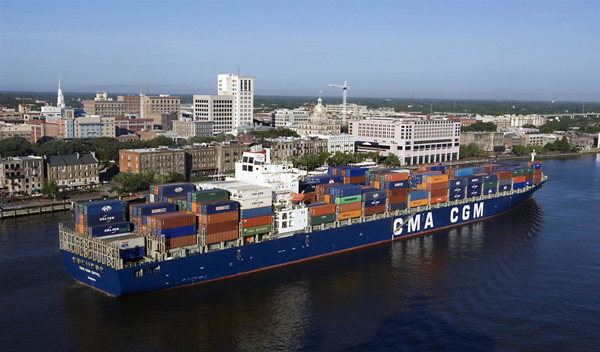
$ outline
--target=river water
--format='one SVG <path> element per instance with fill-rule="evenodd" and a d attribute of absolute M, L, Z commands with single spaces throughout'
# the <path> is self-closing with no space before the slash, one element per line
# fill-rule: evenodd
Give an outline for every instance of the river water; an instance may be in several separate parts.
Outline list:
<path fill-rule="evenodd" d="M 111 298 L 73 281 L 62 267 L 58 249 L 57 224 L 71 216 L 63 213 L 0 221 L 0 347 L 6 351 L 103 351 L 107 350 L 184 351 L 190 350 L 207 351 L 394 351 L 398 350 L 511 351 L 594 350 L 600 343 L 600 154 L 566 159 L 544 161 L 544 172 L 550 177 L 544 188 L 535 194 L 534 199 L 507 214 L 482 222 L 393 243 L 388 243 L 311 261 L 202 285 L 117 298 Z"/>

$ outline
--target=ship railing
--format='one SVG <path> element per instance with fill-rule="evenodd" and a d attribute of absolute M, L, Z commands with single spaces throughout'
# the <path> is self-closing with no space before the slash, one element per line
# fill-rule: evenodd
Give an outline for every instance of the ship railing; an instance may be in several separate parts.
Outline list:
<path fill-rule="evenodd" d="M 116 244 L 109 244 L 95 238 L 80 234 L 71 227 L 63 223 L 59 223 L 59 241 L 60 249 L 77 255 L 115 269 L 123 269 L 123 261 L 120 257 L 119 249 Z"/>

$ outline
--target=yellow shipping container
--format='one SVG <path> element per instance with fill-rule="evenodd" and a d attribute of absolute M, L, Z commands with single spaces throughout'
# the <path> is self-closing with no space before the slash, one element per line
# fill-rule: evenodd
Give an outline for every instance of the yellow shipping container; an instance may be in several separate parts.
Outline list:
<path fill-rule="evenodd" d="M 414 207 L 423 206 L 428 204 L 428 199 L 419 199 L 421 200 L 416 200 L 410 201 L 410 207 Z"/>
<path fill-rule="evenodd" d="M 353 210 L 355 211 L 351 211 L 340 213 L 338 215 L 338 220 L 343 220 L 360 217 L 362 214 L 362 210 Z"/>
<path fill-rule="evenodd" d="M 447 183 L 448 181 L 448 175 L 435 175 L 431 176 L 427 176 L 427 183 L 440 183 L 442 182 Z"/>

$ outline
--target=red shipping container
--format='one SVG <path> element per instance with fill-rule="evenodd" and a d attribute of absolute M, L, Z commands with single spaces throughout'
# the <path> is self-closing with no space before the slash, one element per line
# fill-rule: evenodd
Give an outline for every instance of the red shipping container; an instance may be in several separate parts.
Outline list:
<path fill-rule="evenodd" d="M 525 175 L 524 175 L 526 180 L 533 180 L 533 176 L 535 175 L 531 174 L 527 174 Z"/>
<path fill-rule="evenodd" d="M 331 204 L 323 204 L 325 205 L 321 205 L 308 208 L 311 216 L 318 216 L 327 214 L 331 214 L 335 213 L 336 210 L 335 205 Z"/>
<path fill-rule="evenodd" d="M 239 221 L 239 215 L 237 209 L 236 211 L 226 212 L 208 215 L 204 214 L 197 214 L 199 224 L 209 224 L 221 222 L 235 221 Z"/>
<path fill-rule="evenodd" d="M 345 184 L 355 184 L 364 183 L 365 181 L 365 176 L 356 176 L 352 177 L 344 177 L 343 182 Z"/>
<path fill-rule="evenodd" d="M 337 206 L 338 213 L 348 212 L 351 211 L 360 210 L 362 207 L 362 203 L 360 202 L 354 202 L 356 203 L 351 203 L 340 205 Z"/>
<path fill-rule="evenodd" d="M 541 183 L 541 175 L 534 175 L 534 176 L 533 180 L 534 184 L 538 184 Z"/>
<path fill-rule="evenodd" d="M 534 169 L 534 175 L 539 175 L 540 177 L 542 173 L 542 169 Z"/>
<path fill-rule="evenodd" d="M 508 171 L 497 171 L 491 173 L 494 174 L 498 175 L 498 179 L 508 179 L 512 178 L 512 172 Z"/>
<path fill-rule="evenodd" d="M 342 183 L 331 183 L 327 184 L 320 184 L 315 186 L 315 193 L 320 195 L 324 195 L 326 193 L 325 190 L 327 188 L 333 186 L 342 185 Z"/>
<path fill-rule="evenodd" d="M 270 224 L 272 223 L 272 216 L 270 215 L 267 215 L 263 216 L 243 219 L 241 220 L 242 226 L 242 228 L 245 228 L 259 226 Z"/>
<path fill-rule="evenodd" d="M 404 195 L 400 195 L 388 197 L 388 204 L 394 204 L 406 202 L 408 201 L 408 194 Z"/>
<path fill-rule="evenodd" d="M 430 192 L 430 194 L 431 198 L 438 197 L 447 196 L 448 190 L 447 192 L 447 188 L 444 189 L 434 190 Z"/>
<path fill-rule="evenodd" d="M 409 190 L 409 188 L 407 187 L 405 188 L 401 188 L 390 190 L 386 190 L 386 197 L 389 198 L 397 196 L 408 196 Z"/>
<path fill-rule="evenodd" d="M 196 225 L 196 217 L 194 214 L 190 214 L 179 212 L 175 212 L 173 213 L 168 213 L 150 216 L 147 217 L 147 226 L 156 229 L 167 229 L 186 226 Z"/>
<path fill-rule="evenodd" d="M 448 182 L 446 181 L 442 182 L 434 183 L 428 183 L 427 182 L 425 190 L 426 188 L 428 191 L 447 190 L 448 186 Z"/>
<path fill-rule="evenodd" d="M 381 213 L 385 212 L 385 205 L 377 205 L 379 206 L 368 207 L 364 209 L 364 215 L 366 216 Z"/>
<path fill-rule="evenodd" d="M 194 235 L 176 237 L 174 238 L 165 238 L 165 242 L 167 249 L 193 245 L 197 244 L 197 237 L 194 233 Z"/>
<path fill-rule="evenodd" d="M 232 230 L 230 231 L 219 232 L 217 233 L 206 234 L 206 245 L 218 243 L 220 242 L 236 240 L 239 238 L 239 232 L 236 230 Z"/>
<path fill-rule="evenodd" d="M 237 231 L 239 227 L 239 222 L 237 221 L 230 221 L 226 222 L 209 224 L 204 224 L 200 227 L 205 230 L 206 234 L 208 234 L 224 232 L 235 230 Z"/>

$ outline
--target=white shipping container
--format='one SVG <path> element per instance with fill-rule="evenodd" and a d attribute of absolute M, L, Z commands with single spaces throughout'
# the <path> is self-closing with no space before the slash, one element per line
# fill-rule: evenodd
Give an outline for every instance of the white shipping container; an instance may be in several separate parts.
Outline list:
<path fill-rule="evenodd" d="M 308 225 L 308 208 L 299 208 L 297 209 L 286 209 L 275 212 L 275 227 L 280 234 L 298 231 L 306 229 Z"/>
<path fill-rule="evenodd" d="M 235 187 L 228 187 L 231 197 L 231 199 L 241 200 L 245 200 L 263 198 L 272 198 L 272 189 L 267 187 L 258 186 L 252 185 L 247 186 Z"/>
<path fill-rule="evenodd" d="M 131 233 L 125 233 L 123 234 L 113 235 L 101 237 L 103 241 L 113 244 L 117 244 L 120 249 L 126 249 L 138 247 L 145 247 L 145 240 L 143 236 Z"/>
<path fill-rule="evenodd" d="M 253 199 L 249 199 L 237 200 L 240 204 L 241 209 L 248 209 L 257 208 L 261 207 L 272 206 L 272 197 L 267 197 Z"/>

